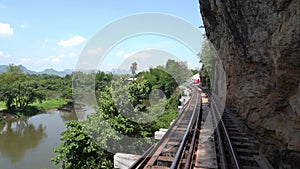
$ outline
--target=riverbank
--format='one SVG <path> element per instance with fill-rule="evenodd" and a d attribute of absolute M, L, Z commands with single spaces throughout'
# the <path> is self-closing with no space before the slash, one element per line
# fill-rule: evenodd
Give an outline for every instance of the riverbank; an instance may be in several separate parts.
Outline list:
<path fill-rule="evenodd" d="M 34 103 L 29 105 L 26 110 L 21 111 L 19 110 L 14 110 L 10 111 L 6 110 L 5 105 L 5 103 L 1 102 L 0 103 L 0 116 L 4 119 L 18 118 L 24 116 L 31 116 L 45 112 L 47 110 L 53 109 L 57 109 L 64 106 L 65 105 L 69 105 L 71 100 L 59 98 L 51 98 L 47 100 L 46 100 L 41 103 L 37 102 Z"/>

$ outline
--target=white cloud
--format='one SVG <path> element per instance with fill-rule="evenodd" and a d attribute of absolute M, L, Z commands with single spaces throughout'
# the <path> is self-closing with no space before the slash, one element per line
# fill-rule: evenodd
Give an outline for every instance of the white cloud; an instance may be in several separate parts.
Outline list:
<path fill-rule="evenodd" d="M 119 56 L 123 56 L 125 58 L 132 58 L 130 57 L 136 58 L 138 58 L 145 57 L 141 54 L 148 54 L 145 52 L 135 52 L 137 51 L 126 53 L 123 51 L 119 51 L 114 55 Z M 147 57 L 149 56 L 144 56 Z"/>
<path fill-rule="evenodd" d="M 58 58 L 53 58 L 51 61 L 55 63 L 59 63 L 60 61 L 60 59 Z"/>
<path fill-rule="evenodd" d="M 12 36 L 14 33 L 13 29 L 9 26 L 11 25 L 6 23 L 1 23 L 0 21 L 0 37 L 3 37 Z"/>
<path fill-rule="evenodd" d="M 95 49 L 88 49 L 87 54 L 90 55 L 98 55 L 103 51 L 102 48 L 97 48 Z"/>
<path fill-rule="evenodd" d="M 76 53 L 74 52 L 70 52 L 72 53 L 66 54 L 62 53 L 57 55 L 51 55 L 46 57 L 32 58 L 31 57 L 21 58 L 21 63 L 24 64 L 28 64 L 26 63 L 31 64 L 29 63 L 37 65 L 52 64 L 62 63 L 62 60 L 66 60 L 64 59 L 76 56 Z"/>
<path fill-rule="evenodd" d="M 118 56 L 122 56 L 124 53 L 124 51 L 119 51 L 114 55 Z"/>
<path fill-rule="evenodd" d="M 76 53 L 74 52 L 72 52 L 70 53 L 69 54 L 70 57 L 75 57 L 76 55 Z"/>
<path fill-rule="evenodd" d="M 58 63 L 62 60 L 59 59 L 63 56 L 62 55 L 54 56 L 51 55 L 51 56 L 39 58 L 32 58 L 26 57 L 28 58 L 22 58 L 21 61 L 23 63 L 30 63 L 37 64 L 52 63 Z"/>
<path fill-rule="evenodd" d="M 49 62 L 49 59 L 52 57 L 50 56 L 51 57 L 42 58 L 38 58 L 35 60 L 34 61 L 35 64 L 39 64 L 47 62 Z"/>
<path fill-rule="evenodd" d="M 97 69 L 103 70 L 106 71 L 110 71 L 115 68 L 117 68 L 117 66 L 113 64 L 108 64 L 110 63 L 106 64 L 103 64 L 98 66 Z"/>
<path fill-rule="evenodd" d="M 25 26 L 26 25 L 22 24 L 21 23 L 20 28 L 24 29 L 22 28 L 25 28 Z"/>
<path fill-rule="evenodd" d="M 6 54 L 2 51 L 0 51 L 0 57 L 6 58 L 10 58 L 11 56 L 12 55 Z"/>
<path fill-rule="evenodd" d="M 127 53 L 123 55 L 125 56 L 123 57 L 128 58 L 132 56 L 138 52 L 130 52 L 132 53 Z"/>
<path fill-rule="evenodd" d="M 21 61 L 23 63 L 28 63 L 34 61 L 30 58 L 22 58 Z"/>
<path fill-rule="evenodd" d="M 65 47 L 69 47 L 76 46 L 82 43 L 87 39 L 82 36 L 78 35 L 74 35 L 74 36 L 67 40 L 62 40 L 56 43 L 59 45 Z"/>
<path fill-rule="evenodd" d="M 83 61 L 81 61 L 77 63 L 76 67 L 78 70 L 83 69 L 84 69 L 88 70 L 91 66 L 89 62 Z"/>

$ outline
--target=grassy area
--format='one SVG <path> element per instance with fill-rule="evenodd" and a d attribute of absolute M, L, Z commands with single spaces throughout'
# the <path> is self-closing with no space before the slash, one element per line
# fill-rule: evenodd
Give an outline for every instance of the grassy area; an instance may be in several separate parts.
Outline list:
<path fill-rule="evenodd" d="M 52 98 L 48 99 L 42 102 L 43 103 L 36 102 L 32 104 L 29 105 L 34 106 L 35 106 L 39 109 L 42 109 L 47 110 L 57 108 L 68 103 L 69 100 L 60 98 Z"/>
<path fill-rule="evenodd" d="M 5 109 L 6 107 L 4 102 L 0 102 L 0 109 Z"/>
<path fill-rule="evenodd" d="M 29 105 L 26 109 L 26 110 L 21 111 L 17 109 L 10 111 L 9 113 L 14 115 L 21 116 L 23 115 L 28 116 L 34 115 L 39 113 L 43 113 L 45 110 L 54 109 L 66 104 L 70 101 L 69 100 L 60 98 L 49 98 L 41 103 L 37 102 L 34 103 Z M 1 112 L 6 112 L 5 102 L 0 102 L 0 108 Z M 2 109 L 4 110 L 1 110 Z"/>

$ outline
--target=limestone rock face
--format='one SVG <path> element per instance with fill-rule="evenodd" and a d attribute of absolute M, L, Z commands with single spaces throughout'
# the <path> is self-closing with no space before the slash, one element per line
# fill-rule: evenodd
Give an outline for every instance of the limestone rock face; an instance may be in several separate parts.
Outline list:
<path fill-rule="evenodd" d="M 227 104 L 237 108 L 239 114 L 246 122 L 249 128 L 259 137 L 261 142 L 265 143 L 263 149 L 264 153 L 269 154 L 277 150 L 292 150 L 300 153 L 300 0 L 200 0 L 200 8 L 207 36 L 217 50 L 219 54 L 226 72 L 227 84 Z"/>

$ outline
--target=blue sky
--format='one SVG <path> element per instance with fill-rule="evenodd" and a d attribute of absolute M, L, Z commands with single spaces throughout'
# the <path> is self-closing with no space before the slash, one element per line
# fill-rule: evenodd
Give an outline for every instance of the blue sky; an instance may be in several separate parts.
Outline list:
<path fill-rule="evenodd" d="M 0 0 L 0 64 L 21 64 L 32 70 L 39 71 L 48 68 L 53 68 L 58 70 L 69 69 L 74 69 L 81 52 L 88 40 L 94 36 L 99 30 L 112 22 L 130 15 L 148 12 L 155 12 L 172 15 L 183 19 L 196 27 L 203 25 L 200 17 L 198 0 L 105 0 L 95 0 L 91 1 L 75 0 L 57 0 L 47 1 L 29 0 L 25 1 L 9 0 Z M 98 68 L 110 71 L 113 68 L 117 68 L 119 64 L 131 54 L 135 53 L 144 49 L 153 48 L 158 48 L 161 50 L 165 50 L 187 61 L 191 67 L 197 66 L 198 60 L 194 53 L 190 51 L 180 43 L 164 36 L 151 35 L 147 35 L 140 37 L 133 37 L 126 40 L 114 47 L 107 56 L 108 56 Z"/>

